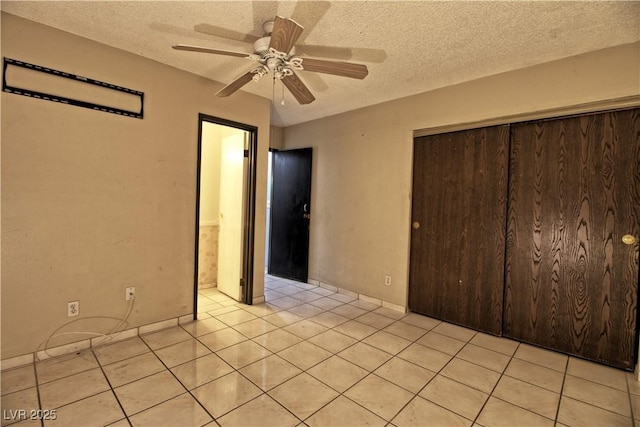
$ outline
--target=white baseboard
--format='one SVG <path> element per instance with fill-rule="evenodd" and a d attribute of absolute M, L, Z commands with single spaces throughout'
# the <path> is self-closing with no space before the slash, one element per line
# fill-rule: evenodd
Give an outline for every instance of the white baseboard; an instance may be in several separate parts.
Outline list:
<path fill-rule="evenodd" d="M 397 311 L 402 313 L 406 313 L 407 311 L 406 307 L 401 305 L 396 304 L 385 301 L 378 298 L 371 297 L 365 294 L 361 294 L 353 291 L 323 282 L 319 280 L 312 279 L 308 279 L 308 283 L 330 290 L 349 296 L 355 299 L 358 299 Z"/>
<path fill-rule="evenodd" d="M 83 340 L 59 346 L 49 348 L 45 351 L 41 350 L 23 355 L 5 359 L 0 361 L 0 371 L 2 371 L 33 363 L 38 360 L 43 360 L 92 348 L 111 342 L 120 341 L 137 336 L 176 326 L 180 324 L 189 322 L 193 320 L 193 314 L 186 315 L 157 322 L 130 329 L 114 334 L 107 340 L 103 337 Z"/>
<path fill-rule="evenodd" d="M 406 307 L 392 303 L 384 301 L 382 301 L 382 306 L 402 313 L 406 313 L 407 311 Z"/>
<path fill-rule="evenodd" d="M 366 295 L 360 293 L 358 299 L 377 305 L 382 306 L 382 300 L 377 298 L 370 297 Z"/>
<path fill-rule="evenodd" d="M 319 286 L 322 288 L 329 290 L 333 292 L 338 292 L 338 287 L 322 282 L 319 282 Z"/>
<path fill-rule="evenodd" d="M 34 363 L 35 357 L 34 353 L 24 355 L 15 357 L 3 360 L 0 363 L 0 371 L 2 371 L 25 365 Z"/>

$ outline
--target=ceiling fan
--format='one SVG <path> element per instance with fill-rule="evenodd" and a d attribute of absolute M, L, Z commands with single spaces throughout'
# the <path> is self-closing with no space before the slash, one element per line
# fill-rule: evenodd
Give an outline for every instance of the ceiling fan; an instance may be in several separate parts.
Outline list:
<path fill-rule="evenodd" d="M 267 74 L 273 73 L 274 78 L 280 79 L 300 104 L 309 104 L 315 100 L 314 96 L 296 74 L 294 70 L 302 70 L 360 79 L 365 78 L 368 74 L 368 68 L 364 65 L 347 62 L 335 61 L 296 56 L 294 46 L 304 29 L 301 25 L 290 19 L 277 16 L 272 20 L 266 21 L 263 25 L 264 35 L 253 43 L 254 53 L 249 53 L 178 44 L 171 47 L 178 50 L 207 53 L 247 58 L 257 61 L 258 65 L 242 75 L 215 94 L 222 97 L 229 96 L 251 81 L 257 81 Z"/>

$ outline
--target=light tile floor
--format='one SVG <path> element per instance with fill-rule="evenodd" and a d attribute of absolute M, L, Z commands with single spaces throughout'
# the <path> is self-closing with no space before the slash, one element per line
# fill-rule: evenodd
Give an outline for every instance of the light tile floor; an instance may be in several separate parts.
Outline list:
<path fill-rule="evenodd" d="M 495 337 L 416 314 L 403 314 L 315 286 L 266 276 L 266 304 L 250 306 L 239 304 L 214 289 L 200 291 L 198 321 L 75 354 L 56 358 L 2 372 L 2 425 L 40 426 L 40 420 L 15 421 L 16 410 L 26 409 L 26 416 L 39 415 L 30 410 L 55 411 L 56 420 L 46 420 L 42 425 L 92 426 L 97 425 L 124 426 L 299 426 L 351 426 L 366 425 L 395 426 L 551 426 L 555 425 L 632 426 L 640 417 L 640 385 L 632 374 L 505 339 Z"/>

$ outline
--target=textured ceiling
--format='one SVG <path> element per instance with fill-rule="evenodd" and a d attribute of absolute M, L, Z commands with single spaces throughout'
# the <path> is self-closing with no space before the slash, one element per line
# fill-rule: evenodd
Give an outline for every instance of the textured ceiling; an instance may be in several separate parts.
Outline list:
<path fill-rule="evenodd" d="M 482 77 L 600 49 L 640 40 L 640 1 L 617 2 L 457 1 L 436 2 L 428 1 L 200 1 L 77 1 L 3 1 L 0 8 L 4 11 L 122 49 L 227 84 L 251 68 L 253 62 L 240 58 L 172 50 L 170 45 L 180 43 L 230 50 L 252 52 L 252 45 L 239 40 L 243 34 L 260 35 L 262 22 L 276 15 L 292 18 L 306 28 L 298 43 L 297 53 L 315 57 L 363 63 L 369 67 L 369 77 L 359 80 L 303 71 L 297 72 L 317 98 L 313 104 L 301 106 L 286 92 L 284 106 L 280 105 L 282 85 L 267 78 L 247 84 L 243 90 L 268 98 L 275 92 L 272 114 L 273 125 L 286 126 Z"/>

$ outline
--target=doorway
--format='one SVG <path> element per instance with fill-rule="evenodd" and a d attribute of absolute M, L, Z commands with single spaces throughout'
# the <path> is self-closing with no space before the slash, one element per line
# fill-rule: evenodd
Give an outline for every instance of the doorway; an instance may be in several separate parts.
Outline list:
<path fill-rule="evenodd" d="M 252 305 L 253 293 L 253 272 L 256 168 L 257 128 L 251 126 L 201 114 L 199 118 L 197 173 L 194 296 L 194 317 L 197 317 L 198 292 L 205 289 L 214 288 L 236 301 Z"/>
<path fill-rule="evenodd" d="M 267 270 L 270 275 L 306 283 L 308 279 L 309 247 L 309 231 L 311 216 L 311 177 L 313 152 L 312 147 L 280 151 L 273 150 L 271 165 L 270 203 L 268 213 L 270 224 L 268 235 L 269 247 L 268 251 Z"/>

